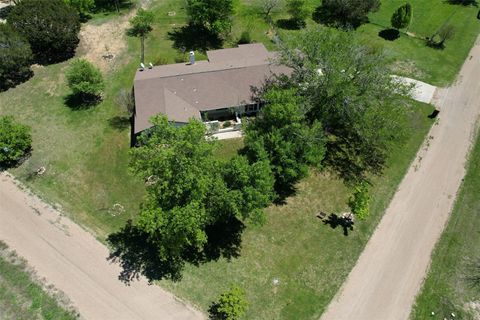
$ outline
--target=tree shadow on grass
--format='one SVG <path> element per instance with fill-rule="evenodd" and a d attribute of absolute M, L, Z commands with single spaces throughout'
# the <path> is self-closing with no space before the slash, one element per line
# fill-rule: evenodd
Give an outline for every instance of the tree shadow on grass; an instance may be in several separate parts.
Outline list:
<path fill-rule="evenodd" d="M 391 28 L 387 29 L 385 29 L 380 31 L 378 34 L 379 36 L 385 40 L 389 41 L 393 41 L 399 38 L 400 37 L 400 33 L 399 30 Z"/>
<path fill-rule="evenodd" d="M 325 225 L 329 225 L 332 229 L 335 229 L 340 226 L 343 230 L 344 237 L 349 235 L 349 231 L 353 231 L 354 227 L 353 228 L 354 223 L 352 220 L 341 217 L 333 213 L 331 214 L 330 214 L 326 220 L 322 220 Z"/>
<path fill-rule="evenodd" d="M 208 49 L 216 49 L 221 48 L 223 44 L 223 40 L 217 34 L 213 33 L 202 26 L 192 25 L 194 24 L 190 24 L 180 27 L 168 32 L 168 39 L 174 42 L 173 45 L 174 48 L 185 51 L 196 50 L 206 51 Z"/>
<path fill-rule="evenodd" d="M 111 127 L 119 131 L 122 131 L 130 127 L 131 123 L 131 117 L 123 116 L 116 116 L 109 119 L 108 122 L 110 126 Z"/>
<path fill-rule="evenodd" d="M 179 281 L 182 277 L 182 272 L 186 262 L 197 266 L 210 261 L 215 261 L 222 257 L 230 259 L 239 257 L 241 246 L 241 235 L 245 227 L 243 223 L 234 217 L 233 217 L 209 226 L 206 229 L 208 240 L 203 251 L 199 252 L 193 248 L 187 250 L 179 256 L 172 257 L 167 259 L 162 259 L 155 244 L 150 240 L 148 235 L 130 221 L 127 222 L 126 226 L 119 231 L 108 236 L 107 241 L 109 243 L 111 250 L 108 260 L 114 263 L 119 263 L 122 270 L 118 278 L 124 283 L 129 284 L 134 280 L 138 280 L 141 275 L 145 276 L 149 282 L 165 279 L 169 279 L 173 281 Z"/>
<path fill-rule="evenodd" d="M 276 23 L 277 27 L 287 30 L 299 30 L 305 27 L 306 26 L 305 21 L 300 21 L 293 19 L 278 19 Z"/>
<path fill-rule="evenodd" d="M 101 102 L 101 97 L 93 95 L 72 94 L 68 94 L 64 99 L 64 101 L 65 105 L 73 110 L 83 110 L 88 109 L 95 106 L 96 105 Z"/>

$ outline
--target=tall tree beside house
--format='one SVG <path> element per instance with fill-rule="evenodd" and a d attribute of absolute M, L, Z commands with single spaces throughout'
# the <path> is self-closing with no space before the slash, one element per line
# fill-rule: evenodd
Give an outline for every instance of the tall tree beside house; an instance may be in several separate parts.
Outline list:
<path fill-rule="evenodd" d="M 141 44 L 141 63 L 144 63 L 145 47 L 145 40 L 148 35 L 153 29 L 152 25 L 154 21 L 154 14 L 151 12 L 140 8 L 137 12 L 136 16 L 131 19 L 130 22 L 131 27 L 127 31 L 127 35 L 140 38 Z"/>
<path fill-rule="evenodd" d="M 398 29 L 402 29 L 407 28 L 410 24 L 412 16 L 412 8 L 410 4 L 411 3 L 406 3 L 397 9 L 393 14 L 391 18 L 391 24 L 393 28 Z"/>
<path fill-rule="evenodd" d="M 295 89 L 283 89 L 272 87 L 262 97 L 267 103 L 258 117 L 252 120 L 246 128 L 245 146 L 245 152 L 252 161 L 256 161 L 266 158 L 270 163 L 275 179 L 275 189 L 280 200 L 289 194 L 293 189 L 295 183 L 308 174 L 309 166 L 320 166 L 325 154 L 325 139 L 322 126 L 318 121 L 307 122 L 301 106 L 302 100 Z"/>
<path fill-rule="evenodd" d="M 139 217 L 134 226 L 130 224 L 118 233 L 111 235 L 109 241 L 112 247 L 112 257 L 120 261 L 130 278 L 139 273 L 143 274 L 152 281 L 164 277 L 175 279 L 181 278 L 181 270 L 186 262 L 198 263 L 225 256 L 229 258 L 238 254 L 243 224 L 248 221 L 257 222 L 262 220 L 262 209 L 271 203 L 273 183 L 270 167 L 267 161 L 249 162 L 245 157 L 239 156 L 227 162 L 221 162 L 214 155 L 215 142 L 205 139 L 206 127 L 202 122 L 193 120 L 184 126 L 178 127 L 170 123 L 165 116 L 158 116 L 152 119 L 153 126 L 146 135 L 142 135 L 139 140 L 140 146 L 131 151 L 131 169 L 133 173 L 145 180 L 147 187 L 147 195 L 142 204 Z M 141 240 L 130 242 L 132 238 Z"/>
<path fill-rule="evenodd" d="M 15 31 L 8 25 L 4 24 L 0 24 L 0 92 L 14 86 L 28 79 L 33 73 L 30 68 L 33 58 L 29 43 L 26 39 Z"/>
<path fill-rule="evenodd" d="M 18 5 L 14 6 L 7 18 L 7 24 L 27 39 L 30 45 L 36 61 L 42 63 L 52 63 L 62 61 L 72 57 L 79 42 L 78 36 L 80 29 L 80 23 L 79 16 L 76 10 L 67 5 L 61 0 L 22 0 Z"/>
<path fill-rule="evenodd" d="M 289 85 L 296 87 L 307 102 L 307 120 L 321 122 L 327 139 L 326 163 L 336 170 L 345 180 L 353 182 L 364 180 L 368 173 L 380 174 L 385 165 L 386 159 L 393 141 L 404 138 L 406 134 L 404 127 L 406 111 L 403 95 L 409 94 L 409 88 L 401 85 L 390 77 L 390 71 L 382 52 L 358 44 L 350 33 L 327 28 L 317 28 L 313 30 L 307 30 L 289 39 L 281 55 L 282 62 L 294 69 Z"/>
<path fill-rule="evenodd" d="M 233 0 L 187 0 L 187 12 L 189 19 L 189 23 L 194 26 L 197 26 L 217 35 L 222 35 L 230 31 L 232 23 L 231 17 L 233 14 Z"/>

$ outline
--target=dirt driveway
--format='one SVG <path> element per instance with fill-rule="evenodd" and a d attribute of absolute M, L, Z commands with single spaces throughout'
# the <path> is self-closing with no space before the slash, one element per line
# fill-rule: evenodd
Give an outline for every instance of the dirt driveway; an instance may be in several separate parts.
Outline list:
<path fill-rule="evenodd" d="M 436 103 L 437 107 L 441 110 L 438 124 L 434 125 L 425 144 L 398 189 L 388 209 L 344 285 L 321 318 L 327 320 L 396 320 L 408 319 L 416 295 L 420 289 L 430 262 L 431 253 L 447 222 L 465 172 L 466 157 L 471 146 L 477 120 L 480 114 L 480 42 L 477 38 L 477 42 L 463 66 L 456 83 L 452 87 L 440 91 Z"/>
<path fill-rule="evenodd" d="M 33 195 L 19 188 L 11 177 L 3 173 L 0 176 L 0 239 L 4 241 L 21 256 L 25 258 L 36 271 L 39 277 L 44 277 L 46 281 L 65 293 L 84 319 L 101 320 L 167 319 L 184 320 L 204 319 L 202 314 L 179 301 L 172 295 L 157 286 L 150 286 L 143 280 L 127 286 L 118 280 L 120 269 L 118 265 L 107 262 L 108 250 L 90 234 Z"/>

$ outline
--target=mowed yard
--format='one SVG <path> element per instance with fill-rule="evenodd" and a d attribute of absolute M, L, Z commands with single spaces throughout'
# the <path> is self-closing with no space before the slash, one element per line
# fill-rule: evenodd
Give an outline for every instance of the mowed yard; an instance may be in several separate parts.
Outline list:
<path fill-rule="evenodd" d="M 433 122 L 426 117 L 433 109 L 428 105 L 406 101 L 410 114 L 408 126 L 412 134 L 408 141 L 396 147 L 382 176 L 373 178 L 372 215 L 365 222 L 358 222 L 346 237 L 341 226 L 333 228 L 316 218 L 318 212 L 341 213 L 347 210 L 346 201 L 351 193 L 338 178 L 327 172 L 314 172 L 298 185 L 297 194 L 281 206 L 273 206 L 267 209 L 267 223 L 260 227 L 249 226 L 244 234 L 241 257 L 230 261 L 221 260 L 196 267 L 188 265 L 182 281 L 175 283 L 163 281 L 162 285 L 181 297 L 206 310 L 213 299 L 231 283 L 238 283 L 246 289 L 250 306 L 246 319 L 311 319 L 320 315 L 345 279 L 372 233 Z M 69 92 L 63 75 L 69 62 L 45 67 L 35 67 L 35 77 L 24 84 L 0 94 L 0 115 L 13 114 L 18 120 L 33 126 L 33 154 L 23 165 L 11 171 L 41 196 L 60 207 L 73 219 L 94 232 L 103 241 L 107 234 L 118 229 L 129 219 L 134 219 L 144 192 L 143 183 L 130 175 L 127 168 L 130 130 L 126 114 L 113 101 L 120 88 L 130 88 L 138 62 L 139 44 L 138 39 L 128 39 L 126 52 L 116 58 L 117 68 L 106 74 L 107 86 L 103 102 L 94 108 L 78 110 L 67 107 L 64 100 Z M 355 31 L 360 37 L 385 48 L 393 66 L 410 66 L 402 73 L 438 84 L 446 84 L 452 81 L 478 32 L 477 20 L 459 19 L 458 32 L 443 51 L 426 47 L 423 41 L 404 36 L 394 42 L 385 41 L 377 35 L 382 28 L 372 24 L 366 25 Z M 168 32 L 185 23 L 186 14 L 179 0 L 153 1 L 153 9 L 157 17 L 154 31 L 147 42 L 146 61 L 157 63 L 171 63 L 184 59 L 184 55 L 172 48 L 173 42 L 168 39 Z M 233 46 L 243 30 L 249 30 L 254 41 L 264 42 L 269 49 L 275 49 L 268 26 L 250 5 L 253 1 L 238 1 L 232 38 L 224 45 Z M 474 8 L 449 5 L 439 1 L 414 1 L 415 19 L 410 31 L 429 34 L 427 23 L 441 24 L 444 15 L 453 10 L 460 10 L 464 18 L 477 14 Z M 389 21 L 391 13 L 401 3 L 397 1 L 383 1 L 382 10 L 371 17 L 371 21 Z M 242 144 L 239 140 L 220 144 L 219 157 L 225 158 L 233 155 Z M 438 22 L 417 21 L 422 12 L 439 16 Z M 96 18 L 90 24 L 108 23 L 115 15 Z M 32 173 L 42 165 L 47 169 L 45 175 L 37 176 Z M 320 1 L 309 1 L 312 9 Z M 273 279 L 279 279 L 278 286 L 273 286 Z M 285 16 L 275 12 L 275 19 Z M 436 56 L 437 63 L 432 63 L 432 56 Z"/>
<path fill-rule="evenodd" d="M 412 313 L 412 319 L 421 320 L 431 317 L 431 312 L 436 313 L 434 319 L 450 319 L 453 312 L 458 319 L 480 319 L 480 199 L 479 195 L 480 185 L 480 137 L 478 137 L 476 144 L 470 156 L 470 160 L 465 178 L 448 224 L 433 254 L 430 270 L 421 293 L 417 298 L 416 305 Z"/>

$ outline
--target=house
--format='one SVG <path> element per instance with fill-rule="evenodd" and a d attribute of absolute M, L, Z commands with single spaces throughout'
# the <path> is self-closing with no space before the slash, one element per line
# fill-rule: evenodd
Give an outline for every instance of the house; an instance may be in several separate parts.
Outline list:
<path fill-rule="evenodd" d="M 137 71 L 134 82 L 135 107 L 133 132 L 135 136 L 152 126 L 148 119 L 163 112 L 169 120 L 179 125 L 187 123 L 191 118 L 201 120 L 207 123 L 229 120 L 229 122 L 238 123 L 242 115 L 252 115 L 258 112 L 261 106 L 253 97 L 252 88 L 260 88 L 266 80 L 274 75 L 287 74 L 291 72 L 289 68 L 274 63 L 276 54 L 267 51 L 263 44 L 246 44 L 233 48 L 207 51 L 208 60 L 195 62 L 193 58 L 189 64 L 183 63 L 157 66 L 150 68 L 143 68 Z"/>

